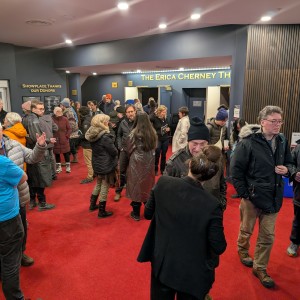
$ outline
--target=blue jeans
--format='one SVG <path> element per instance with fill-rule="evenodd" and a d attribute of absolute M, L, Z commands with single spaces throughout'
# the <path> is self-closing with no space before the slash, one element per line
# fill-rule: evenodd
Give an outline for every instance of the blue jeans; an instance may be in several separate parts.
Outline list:
<path fill-rule="evenodd" d="M 169 143 L 169 139 L 162 141 L 158 141 L 157 147 L 155 151 L 155 172 L 159 171 L 158 170 L 159 161 L 160 159 L 160 172 L 163 173 L 165 169 L 166 161 L 166 155 L 168 148 Z"/>
<path fill-rule="evenodd" d="M 20 215 L 18 215 L 12 219 L 0 223 L 0 249 L 1 269 L 2 289 L 6 299 L 12 300 L 13 299 L 18 299 L 23 300 L 24 298 L 23 294 L 20 288 L 20 266 L 22 254 L 22 246 L 24 231 Z"/>

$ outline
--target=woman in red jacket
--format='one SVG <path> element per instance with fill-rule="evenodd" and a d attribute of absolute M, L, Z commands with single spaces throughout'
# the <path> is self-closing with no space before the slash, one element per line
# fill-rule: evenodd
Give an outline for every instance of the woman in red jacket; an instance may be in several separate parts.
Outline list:
<path fill-rule="evenodd" d="M 53 120 L 58 127 L 58 132 L 57 130 L 54 134 L 54 138 L 56 138 L 56 144 L 55 142 L 53 151 L 55 155 L 56 161 L 56 173 L 58 173 L 62 172 L 61 161 L 60 153 L 61 154 L 63 154 L 66 164 L 66 172 L 69 173 L 71 172 L 70 163 L 70 146 L 69 142 L 70 136 L 72 130 L 68 121 L 67 117 L 63 116 L 63 113 L 61 108 L 59 107 L 55 107 L 54 110 Z"/>

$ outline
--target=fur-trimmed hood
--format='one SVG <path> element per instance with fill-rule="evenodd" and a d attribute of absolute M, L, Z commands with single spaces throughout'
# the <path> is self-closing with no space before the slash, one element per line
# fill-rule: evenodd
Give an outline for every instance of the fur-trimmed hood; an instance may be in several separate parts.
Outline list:
<path fill-rule="evenodd" d="M 95 127 L 96 126 L 91 126 L 87 131 L 85 135 L 85 138 L 90 142 L 94 142 L 101 138 L 105 133 L 110 133 L 109 128 L 110 127 L 106 127 L 104 124 L 100 123 L 99 126 Z"/>
<path fill-rule="evenodd" d="M 258 124 L 248 124 L 244 126 L 243 126 L 240 131 L 239 135 L 240 139 L 246 138 L 247 137 L 254 133 L 258 133 L 261 132 L 261 126 Z"/>

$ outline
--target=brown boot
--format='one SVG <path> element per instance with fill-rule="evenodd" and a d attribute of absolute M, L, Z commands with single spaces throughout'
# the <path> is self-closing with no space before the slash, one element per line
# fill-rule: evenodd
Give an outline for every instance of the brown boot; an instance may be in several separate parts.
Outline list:
<path fill-rule="evenodd" d="M 260 281 L 263 286 L 267 288 L 272 288 L 276 285 L 275 284 L 272 278 L 267 274 L 266 270 L 262 270 L 256 269 L 253 268 L 252 272 Z"/>
<path fill-rule="evenodd" d="M 245 252 L 238 251 L 238 253 L 240 260 L 242 264 L 248 267 L 252 267 L 253 265 L 253 261 L 251 257 L 250 257 L 248 253 L 243 253 Z"/>

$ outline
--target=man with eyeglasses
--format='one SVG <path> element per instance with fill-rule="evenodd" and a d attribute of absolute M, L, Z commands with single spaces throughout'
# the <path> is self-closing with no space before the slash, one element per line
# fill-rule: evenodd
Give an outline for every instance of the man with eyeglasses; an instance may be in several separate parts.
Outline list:
<path fill-rule="evenodd" d="M 231 171 L 233 184 L 241 200 L 240 207 L 240 229 L 237 243 L 239 256 L 241 263 L 248 267 L 253 267 L 252 272 L 260 281 L 263 286 L 267 288 L 271 288 L 275 286 L 274 280 L 267 274 L 267 268 L 274 240 L 276 217 L 282 205 L 284 184 L 281 176 L 290 177 L 294 172 L 293 161 L 287 140 L 280 132 L 283 121 L 282 117 L 283 113 L 280 107 L 274 106 L 267 106 L 260 111 L 258 119 L 261 125 L 247 125 L 242 128 L 239 136 L 241 139 L 236 148 L 231 163 Z M 257 218 L 259 222 L 258 236 L 253 259 L 249 256 L 250 240 Z"/>
<path fill-rule="evenodd" d="M 51 186 L 52 182 L 51 159 L 49 151 L 46 151 L 44 157 L 40 162 L 33 164 L 29 164 L 27 168 L 28 180 L 29 187 L 30 193 L 30 208 L 33 209 L 36 205 L 36 197 L 38 200 L 38 210 L 41 211 L 52 209 L 56 206 L 46 202 L 46 197 L 44 192 L 46 187 Z M 44 102 L 36 102 L 32 101 L 31 106 L 31 112 L 28 116 L 23 124 L 27 131 L 28 135 L 27 139 L 27 148 L 33 149 L 37 142 L 37 133 L 39 137 L 43 132 L 40 119 L 44 113 Z M 46 139 L 47 144 L 50 143 L 54 144 L 56 140 L 55 138 Z"/>

